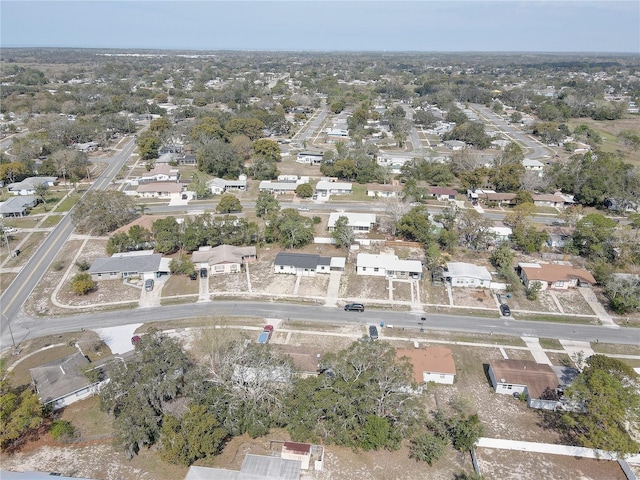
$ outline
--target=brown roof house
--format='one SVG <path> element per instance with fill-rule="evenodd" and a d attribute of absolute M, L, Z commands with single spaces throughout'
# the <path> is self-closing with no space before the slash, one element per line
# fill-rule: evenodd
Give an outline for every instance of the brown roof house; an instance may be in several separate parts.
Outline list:
<path fill-rule="evenodd" d="M 530 408 L 551 410 L 563 407 L 555 395 L 556 390 L 559 386 L 559 379 L 550 365 L 544 364 L 539 364 L 534 361 L 505 359 L 492 361 L 489 366 L 489 375 L 492 386 L 497 393 L 510 395 L 517 394 L 524 394 Z"/>
<path fill-rule="evenodd" d="M 421 383 L 432 382 L 446 384 L 453 384 L 456 373 L 456 369 L 452 351 L 446 347 L 438 346 L 432 346 L 434 347 L 410 349 L 397 349 L 397 357 L 407 357 L 413 366 L 414 374 L 414 382 Z"/>
<path fill-rule="evenodd" d="M 571 287 L 582 286 L 587 286 L 595 284 L 596 280 L 590 272 L 581 268 L 575 268 L 571 265 L 543 263 L 519 263 L 518 268 L 520 272 L 520 276 L 526 288 L 529 288 L 530 283 L 536 281 L 540 283 L 543 289 L 566 290 Z"/>

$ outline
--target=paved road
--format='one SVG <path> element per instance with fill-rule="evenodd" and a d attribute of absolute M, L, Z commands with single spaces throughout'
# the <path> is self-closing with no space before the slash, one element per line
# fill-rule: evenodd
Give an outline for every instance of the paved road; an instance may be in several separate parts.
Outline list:
<path fill-rule="evenodd" d="M 553 156 L 554 152 L 537 140 L 521 131 L 518 127 L 514 126 L 485 106 L 477 104 L 473 104 L 469 106 L 483 121 L 487 127 L 492 127 L 503 132 L 509 139 L 514 141 L 524 147 L 526 158 L 543 161 L 544 158 L 548 158 Z"/>
<path fill-rule="evenodd" d="M 595 342 L 627 344 L 640 344 L 640 329 L 628 328 L 612 328 L 601 326 L 567 324 L 548 322 L 521 321 L 512 319 L 457 316 L 453 315 L 408 313 L 368 309 L 365 313 L 347 312 L 338 307 L 323 307 L 273 302 L 213 301 L 192 304 L 174 305 L 152 308 L 139 308 L 117 312 L 100 312 L 57 318 L 22 318 L 13 330 L 17 344 L 25 339 L 86 329 L 111 327 L 131 324 L 204 317 L 254 317 L 259 316 L 267 318 L 296 319 L 330 325 L 356 324 L 360 325 L 385 323 L 396 329 L 402 328 L 414 331 L 416 335 L 428 335 L 428 330 L 481 333 L 521 337 L 526 336 Z M 422 316 L 427 318 L 424 324 L 425 333 L 420 333 Z M 7 347 L 9 339 L 3 333 L 2 344 Z"/>
<path fill-rule="evenodd" d="M 18 314 L 24 303 L 42 277 L 53 260 L 74 229 L 70 214 L 67 214 L 45 239 L 42 244 L 21 270 L 13 281 L 0 297 L 0 307 L 2 322 L 0 322 L 3 339 L 10 320 L 14 331 L 18 326 Z M 120 170 L 135 148 L 134 138 L 130 138 L 122 147 L 121 151 L 113 157 L 105 160 L 108 164 L 106 169 L 88 190 L 105 189 Z"/>

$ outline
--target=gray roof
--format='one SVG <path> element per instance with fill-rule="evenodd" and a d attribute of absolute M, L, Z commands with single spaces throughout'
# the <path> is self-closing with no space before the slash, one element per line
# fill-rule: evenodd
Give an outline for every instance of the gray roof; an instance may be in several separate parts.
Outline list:
<path fill-rule="evenodd" d="M 111 257 L 95 259 L 88 272 L 89 274 L 108 273 L 118 273 L 129 272 L 144 273 L 155 272 L 159 271 L 162 258 L 162 254 L 149 254 L 147 250 L 143 252 L 127 252 L 115 254 Z"/>
<path fill-rule="evenodd" d="M 491 275 L 485 267 L 463 262 L 446 262 L 447 276 L 456 277 L 464 277 L 473 278 L 490 281 L 492 279 Z"/>
<path fill-rule="evenodd" d="M 191 466 L 184 480 L 208 480 L 212 479 L 221 480 L 299 480 L 300 476 L 301 464 L 300 460 L 289 460 L 276 457 L 247 454 L 244 460 L 240 471 L 237 471 L 225 469 Z"/>
<path fill-rule="evenodd" d="M 274 265 L 292 266 L 298 268 L 308 268 L 315 269 L 319 263 L 320 256 L 316 254 L 306 254 L 296 253 L 280 252 L 275 256 Z"/>
<path fill-rule="evenodd" d="M 34 189 L 37 185 L 53 183 L 57 181 L 57 177 L 29 177 L 19 182 L 11 183 L 7 185 L 8 190 Z"/>
<path fill-rule="evenodd" d="M 40 400 L 45 404 L 55 401 L 65 396 L 89 386 L 91 383 L 82 371 L 89 365 L 89 361 L 80 352 L 74 354 L 57 360 L 41 366 L 30 369 L 30 373 L 37 390 Z"/>
<path fill-rule="evenodd" d="M 0 203 L 0 213 L 4 214 L 7 213 L 21 213 L 25 211 L 27 207 L 31 206 L 37 201 L 37 197 L 30 195 L 25 195 L 23 196 L 14 196 L 9 198 L 4 202 Z"/>
<path fill-rule="evenodd" d="M 256 257 L 256 246 L 246 246 L 244 247 L 228 245 L 219 245 L 219 246 L 207 249 L 201 249 L 192 253 L 192 262 L 197 263 L 202 263 L 206 262 L 210 265 L 214 265 L 224 263 L 244 263 L 244 257 Z"/>

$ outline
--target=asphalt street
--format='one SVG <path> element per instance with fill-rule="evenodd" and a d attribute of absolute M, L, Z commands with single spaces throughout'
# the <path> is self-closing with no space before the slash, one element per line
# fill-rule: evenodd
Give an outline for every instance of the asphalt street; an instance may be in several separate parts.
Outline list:
<path fill-rule="evenodd" d="M 428 335 L 429 330 L 476 333 L 515 336 L 519 337 L 526 336 L 595 342 L 626 344 L 640 344 L 640 329 L 630 328 L 614 328 L 602 326 L 519 320 L 435 314 L 426 314 L 367 309 L 364 313 L 346 312 L 340 307 L 324 307 L 274 302 L 212 301 L 150 308 L 140 308 L 115 312 L 101 312 L 54 318 L 48 317 L 24 317 L 12 330 L 17 344 L 27 339 L 87 329 L 112 327 L 137 323 L 150 323 L 163 321 L 198 318 L 250 317 L 275 318 L 286 320 L 297 320 L 328 325 L 358 324 L 364 326 L 370 324 L 380 325 L 384 321 L 384 326 L 414 331 L 416 335 Z M 10 340 L 4 331 L 1 339 L 3 347 L 8 346 Z"/>

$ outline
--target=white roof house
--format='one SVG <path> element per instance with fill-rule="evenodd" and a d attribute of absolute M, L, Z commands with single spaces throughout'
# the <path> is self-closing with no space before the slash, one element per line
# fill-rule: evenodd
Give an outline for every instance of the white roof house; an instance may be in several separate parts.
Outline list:
<path fill-rule="evenodd" d="M 14 195 L 31 195 L 35 194 L 36 186 L 41 184 L 49 186 L 49 187 L 54 186 L 57 181 L 57 177 L 46 177 L 30 177 L 26 178 L 20 182 L 16 182 L 8 184 L 7 187 L 8 192 Z"/>
<path fill-rule="evenodd" d="M 325 192 L 329 194 L 352 194 L 352 183 L 348 182 L 337 182 L 323 181 L 319 181 L 316 185 L 316 192 Z"/>
<path fill-rule="evenodd" d="M 423 270 L 422 263 L 418 260 L 400 260 L 396 255 L 386 254 L 372 254 L 358 253 L 356 261 L 356 273 L 359 275 L 382 276 L 389 278 L 405 278 L 418 279 L 422 277 Z"/>
<path fill-rule="evenodd" d="M 361 232 L 368 233 L 376 223 L 376 214 L 340 212 L 332 212 L 329 217 L 328 224 L 328 230 L 333 232 L 336 223 L 340 217 L 346 217 L 348 220 L 348 226 L 352 228 L 353 231 L 357 233 Z"/>
<path fill-rule="evenodd" d="M 542 171 L 544 168 L 544 164 L 541 162 L 537 160 L 533 159 L 523 159 L 522 163 L 526 170 Z"/>
<path fill-rule="evenodd" d="M 488 270 L 485 267 L 463 262 L 447 262 L 444 274 L 448 281 L 450 281 L 452 286 L 469 287 L 490 287 L 492 277 Z"/>

